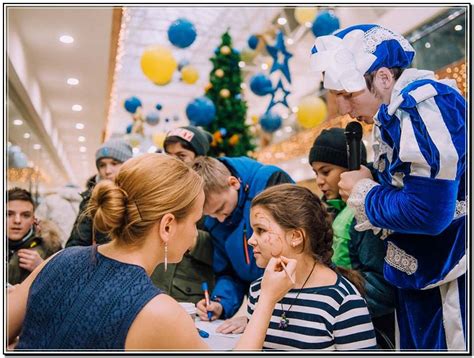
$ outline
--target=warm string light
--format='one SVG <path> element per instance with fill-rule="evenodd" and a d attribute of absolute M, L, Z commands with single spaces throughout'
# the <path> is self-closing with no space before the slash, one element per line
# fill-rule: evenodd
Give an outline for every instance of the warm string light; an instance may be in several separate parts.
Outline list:
<path fill-rule="evenodd" d="M 117 52 L 115 62 L 115 66 L 112 83 L 110 96 L 108 113 L 107 118 L 107 123 L 109 123 L 115 114 L 118 99 L 117 90 L 117 80 L 119 72 L 123 69 L 122 59 L 125 54 L 125 47 L 124 43 L 128 34 L 128 25 L 131 19 L 131 14 L 130 16 L 129 11 L 126 7 L 122 7 L 122 18 L 121 25 L 119 33 L 118 40 Z M 105 139 L 108 136 L 106 127 L 106 132 Z"/>
<path fill-rule="evenodd" d="M 7 171 L 7 178 L 8 182 L 12 182 L 27 183 L 31 181 L 34 182 L 43 182 L 47 184 L 51 183 L 51 177 L 45 174 L 44 171 L 36 167 L 34 168 L 28 167 L 26 168 L 9 168 Z"/>
<path fill-rule="evenodd" d="M 465 60 L 460 60 L 436 71 L 435 75 L 436 79 L 447 79 L 445 78 L 454 79 L 456 82 L 457 86 L 463 95 L 466 96 L 467 90 L 467 79 L 466 74 L 467 70 Z"/>
<path fill-rule="evenodd" d="M 312 147 L 314 140 L 320 133 L 323 129 L 335 127 L 344 128 L 347 123 L 354 120 L 350 116 L 346 115 L 347 116 L 338 116 L 323 122 L 317 127 L 300 132 L 292 136 L 286 140 L 275 144 L 270 145 L 254 153 L 257 160 L 265 164 L 276 164 L 290 160 L 298 157 L 307 156 L 311 147 Z M 373 126 L 362 123 L 363 128 L 365 133 L 370 132 Z"/>

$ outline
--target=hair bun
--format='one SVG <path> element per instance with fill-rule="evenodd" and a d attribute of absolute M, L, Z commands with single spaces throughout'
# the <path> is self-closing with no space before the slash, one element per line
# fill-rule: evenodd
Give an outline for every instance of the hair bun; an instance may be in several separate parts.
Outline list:
<path fill-rule="evenodd" d="M 118 228 L 122 226 L 126 215 L 127 193 L 110 180 L 104 180 L 97 184 L 94 189 L 89 204 L 89 211 L 93 219 L 93 225 L 95 229 L 101 232 L 109 234 Z"/>

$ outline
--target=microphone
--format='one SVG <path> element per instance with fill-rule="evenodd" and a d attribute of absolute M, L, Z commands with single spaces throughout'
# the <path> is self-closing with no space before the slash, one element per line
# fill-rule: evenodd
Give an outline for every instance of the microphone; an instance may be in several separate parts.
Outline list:
<path fill-rule="evenodd" d="M 348 167 L 349 171 L 358 170 L 360 169 L 361 159 L 361 141 L 363 132 L 361 124 L 357 122 L 353 121 L 348 123 L 345 129 L 345 134 L 347 146 L 348 156 Z"/>

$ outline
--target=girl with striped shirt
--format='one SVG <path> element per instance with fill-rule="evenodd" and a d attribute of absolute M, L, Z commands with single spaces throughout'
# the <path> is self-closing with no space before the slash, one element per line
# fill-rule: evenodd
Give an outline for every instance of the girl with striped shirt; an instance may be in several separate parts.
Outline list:
<path fill-rule="evenodd" d="M 296 285 L 275 305 L 262 349 L 289 350 L 293 349 L 332 350 L 355 350 L 376 348 L 375 334 L 365 300 L 360 293 L 362 289 L 362 278 L 356 271 L 335 267 L 331 264 L 332 250 L 332 238 L 331 219 L 317 196 L 308 189 L 288 184 L 284 184 L 269 188 L 253 199 L 251 211 L 251 225 L 254 233 L 249 240 L 258 267 L 265 267 L 271 258 L 283 256 L 297 260 L 296 277 Z M 248 305 L 248 317 L 252 316 L 259 299 L 261 278 L 250 286 Z"/>

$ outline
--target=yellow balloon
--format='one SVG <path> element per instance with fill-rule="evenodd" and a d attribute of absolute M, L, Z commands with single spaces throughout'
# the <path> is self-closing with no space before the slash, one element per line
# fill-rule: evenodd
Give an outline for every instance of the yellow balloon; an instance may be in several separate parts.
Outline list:
<path fill-rule="evenodd" d="M 166 137 L 166 133 L 162 132 L 157 132 L 159 133 L 154 133 L 152 137 L 153 141 L 154 144 L 159 148 L 163 148 L 163 144 Z"/>
<path fill-rule="evenodd" d="M 294 12 L 294 16 L 296 20 L 300 25 L 304 25 L 308 22 L 313 22 L 315 18 L 317 13 L 317 9 L 315 8 L 303 7 L 297 7 Z"/>
<path fill-rule="evenodd" d="M 173 56 L 172 52 L 166 47 L 157 45 L 159 46 L 155 46 L 149 47 L 143 52 L 140 63 L 144 75 L 154 83 L 158 85 L 166 85 L 171 81 L 173 74 L 177 67 L 177 63 Z"/>
<path fill-rule="evenodd" d="M 185 83 L 190 84 L 194 84 L 199 78 L 199 74 L 196 68 L 190 65 L 183 67 L 181 71 L 182 79 Z"/>
<path fill-rule="evenodd" d="M 254 59 L 256 55 L 256 51 L 249 48 L 244 48 L 241 52 L 241 60 L 245 62 L 245 63 L 249 63 Z"/>
<path fill-rule="evenodd" d="M 317 97 L 311 96 L 302 99 L 298 107 L 297 118 L 298 122 L 302 127 L 307 129 L 315 127 L 321 123 L 326 119 L 327 115 L 327 107 L 325 103 L 321 98 Z"/>

